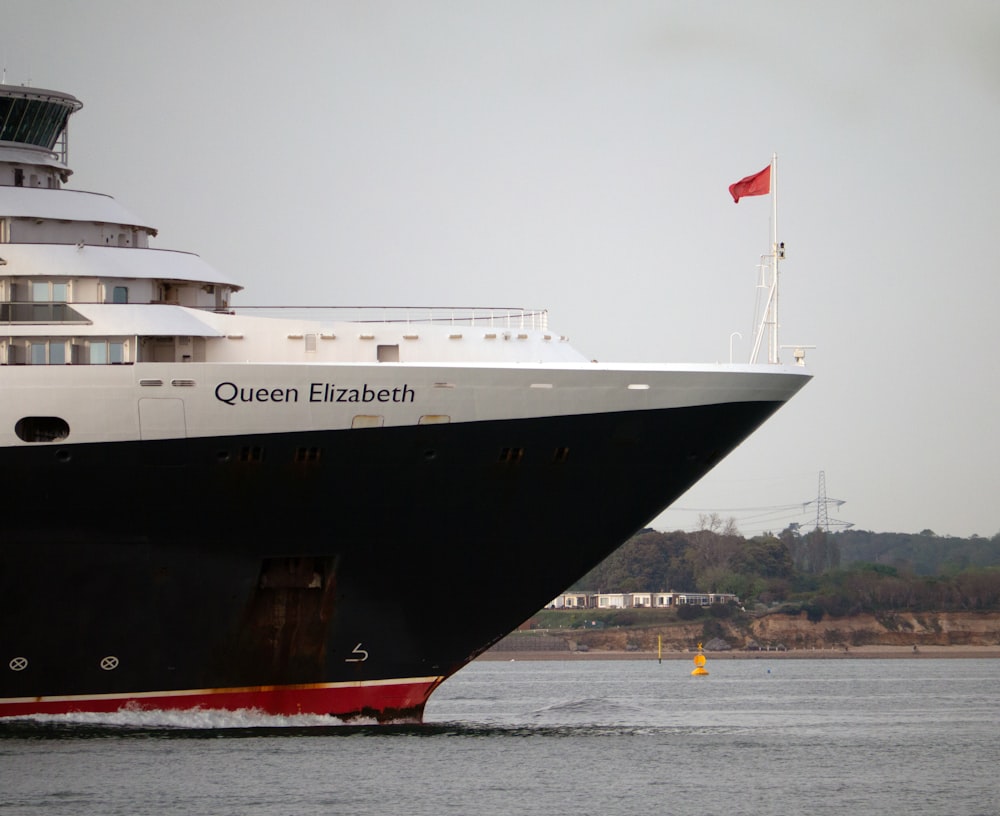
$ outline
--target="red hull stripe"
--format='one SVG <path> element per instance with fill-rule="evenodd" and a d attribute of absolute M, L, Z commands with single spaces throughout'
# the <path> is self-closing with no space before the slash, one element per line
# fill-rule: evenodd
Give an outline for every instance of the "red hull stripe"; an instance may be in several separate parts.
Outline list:
<path fill-rule="evenodd" d="M 251 709 L 278 715 L 317 714 L 370 717 L 378 719 L 418 719 L 431 692 L 444 680 L 443 676 L 353 682 L 126 693 L 89 695 L 0 698 L 0 717 L 87 712 L 111 713 L 125 708 L 134 709 L 165 710 L 216 709 L 231 710 Z"/>

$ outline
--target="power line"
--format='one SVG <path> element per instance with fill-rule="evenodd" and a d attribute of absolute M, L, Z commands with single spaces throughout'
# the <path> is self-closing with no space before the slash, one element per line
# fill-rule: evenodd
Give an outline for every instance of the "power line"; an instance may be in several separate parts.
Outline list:
<path fill-rule="evenodd" d="M 670 507 L 667 512 L 717 514 L 730 516 L 744 535 L 750 536 L 787 528 L 797 529 L 807 527 L 814 518 L 816 527 L 826 531 L 833 527 L 845 529 L 852 527 L 853 523 L 830 518 L 830 506 L 839 507 L 847 502 L 845 500 L 828 498 L 826 492 L 825 471 L 820 471 L 817 498 L 803 503 L 731 507 Z M 812 505 L 816 506 L 815 516 L 810 515 Z"/>

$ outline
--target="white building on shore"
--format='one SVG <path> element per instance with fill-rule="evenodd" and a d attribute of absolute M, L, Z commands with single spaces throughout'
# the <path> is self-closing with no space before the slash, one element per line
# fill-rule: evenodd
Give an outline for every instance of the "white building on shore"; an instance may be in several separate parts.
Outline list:
<path fill-rule="evenodd" d="M 625 593 L 621 592 L 597 593 L 568 592 L 560 595 L 547 605 L 546 609 L 618 609 L 641 608 L 667 608 L 685 605 L 709 606 L 714 604 L 739 603 L 738 596 L 728 593 L 710 593 L 678 592 L 672 590 L 668 592 L 641 592 Z"/>

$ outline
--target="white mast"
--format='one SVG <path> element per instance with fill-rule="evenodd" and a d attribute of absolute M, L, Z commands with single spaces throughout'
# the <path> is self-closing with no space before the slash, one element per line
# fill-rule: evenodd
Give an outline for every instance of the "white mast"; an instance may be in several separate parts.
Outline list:
<path fill-rule="evenodd" d="M 777 234 L 777 154 L 773 153 L 770 166 L 770 189 L 772 209 L 771 218 L 770 244 L 771 248 L 770 254 L 761 257 L 762 278 L 760 286 L 767 291 L 765 307 L 759 323 L 755 327 L 755 339 L 750 358 L 751 363 L 757 362 L 765 332 L 767 336 L 768 354 L 767 363 L 779 364 L 780 348 L 778 334 L 778 298 L 779 264 L 784 256 L 784 244 L 778 242 Z"/>

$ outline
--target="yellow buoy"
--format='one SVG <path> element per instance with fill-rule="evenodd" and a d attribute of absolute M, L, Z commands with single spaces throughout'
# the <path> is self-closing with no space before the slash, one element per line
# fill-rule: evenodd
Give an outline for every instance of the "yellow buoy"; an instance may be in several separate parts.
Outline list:
<path fill-rule="evenodd" d="M 695 669 L 691 672 L 693 676 L 706 676 L 710 673 L 705 669 L 706 659 L 705 655 L 701 652 L 702 646 L 699 642 L 699 653 L 694 658 Z"/>

